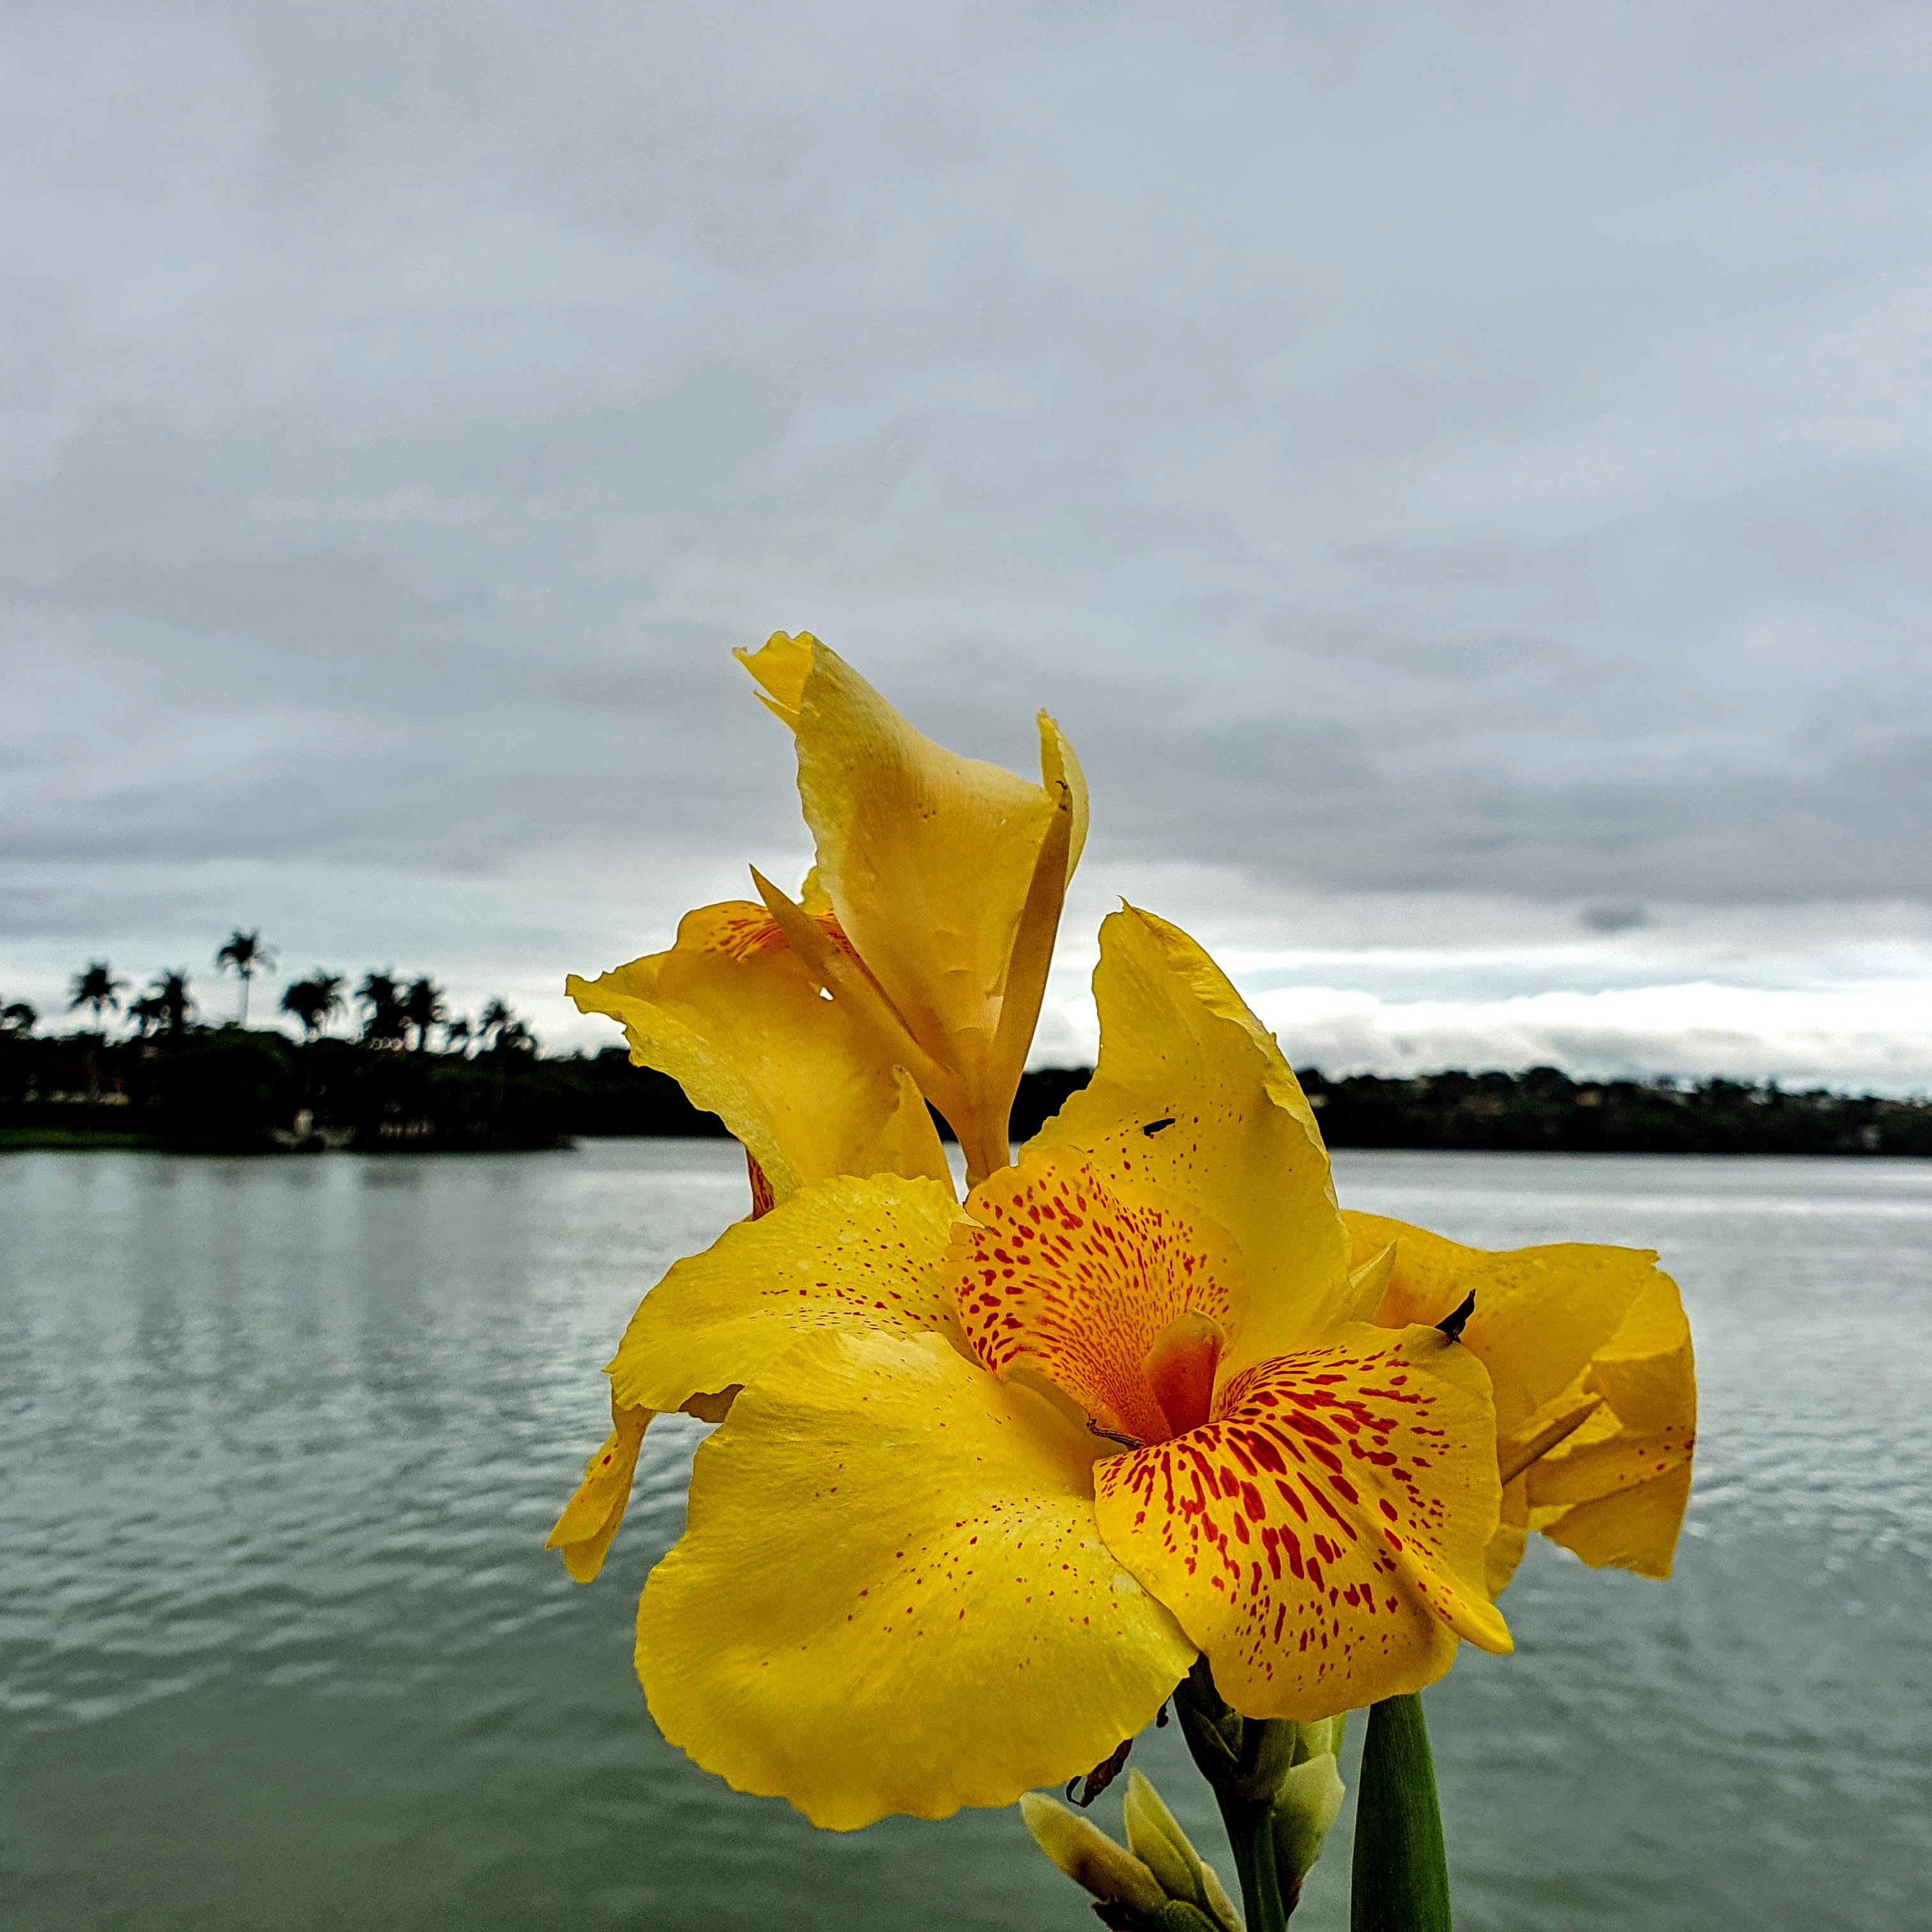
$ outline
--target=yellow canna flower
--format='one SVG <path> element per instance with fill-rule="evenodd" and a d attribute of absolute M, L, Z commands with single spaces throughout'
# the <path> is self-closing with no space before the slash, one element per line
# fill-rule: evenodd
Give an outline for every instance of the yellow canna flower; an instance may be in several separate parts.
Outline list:
<path fill-rule="evenodd" d="M 1049 716 L 1039 714 L 1042 782 L 1037 785 L 988 764 L 957 758 L 919 734 L 868 684 L 814 636 L 778 632 L 755 653 L 738 652 L 770 709 L 795 733 L 801 806 L 816 844 L 817 872 L 848 949 L 830 942 L 802 907 L 754 874 L 767 905 L 818 981 L 870 1033 L 878 1063 L 904 1066 L 958 1135 L 972 1182 L 1008 1164 L 1008 1116 L 1035 1028 L 1065 890 L 1084 844 L 1088 816 L 1084 783 L 1072 752 Z"/>
<path fill-rule="evenodd" d="M 946 1179 L 949 1171 L 928 1112 L 910 1077 L 876 1052 L 872 1036 L 845 1001 L 825 999 L 818 982 L 764 906 L 740 901 L 702 908 L 685 916 L 671 950 L 634 961 L 590 982 L 572 974 L 566 988 L 582 1012 L 606 1014 L 623 1024 L 633 1060 L 676 1078 L 694 1106 L 715 1113 L 741 1142 L 772 1199 L 784 1200 L 802 1186 L 837 1174 L 887 1172 Z M 803 914 L 828 946 L 846 948 L 836 918 L 808 878 Z"/>
<path fill-rule="evenodd" d="M 1010 1168 L 975 1187 L 963 1209 L 936 1180 L 885 1174 L 818 1182 L 675 1267 L 642 1303 L 610 1366 L 614 1414 L 704 1402 L 729 1413 L 695 1459 L 686 1535 L 649 1579 L 639 1611 L 636 1662 L 664 1736 L 741 1790 L 784 1796 L 822 1826 L 851 1828 L 894 1811 L 938 1817 L 1078 1774 L 1148 1722 L 1202 1651 L 1225 1698 L 1246 1716 L 1313 1720 L 1426 1684 L 1448 1668 L 1459 1639 L 1510 1647 L 1482 1580 L 1500 1492 L 1487 1378 L 1474 1354 L 1432 1328 L 1378 1328 L 1362 1318 L 1385 1284 L 1377 1270 L 1354 1276 L 1313 1120 L 1281 1054 L 1208 957 L 1176 928 L 1130 909 L 1106 921 L 1095 983 L 1102 1041 L 1096 1077 Z M 586 1547 L 608 1521 L 580 1490 L 572 1532 Z"/>
<path fill-rule="evenodd" d="M 1531 1528 L 1572 1550 L 1588 1563 L 1667 1577 L 1689 1492 L 1696 1426 L 1696 1391 L 1691 1338 L 1675 1282 L 1658 1268 L 1653 1252 L 1568 1243 L 1499 1252 L 1476 1250 L 1386 1217 L 1348 1211 L 1344 1216 L 1358 1266 L 1390 1250 L 1388 1284 L 1374 1319 L 1388 1327 L 1441 1322 L 1473 1292 L 1475 1303 L 1460 1339 L 1489 1370 L 1493 1386 L 1504 1495 L 1502 1519 L 1488 1560 L 1490 1590 L 1498 1594 L 1514 1572 Z"/>

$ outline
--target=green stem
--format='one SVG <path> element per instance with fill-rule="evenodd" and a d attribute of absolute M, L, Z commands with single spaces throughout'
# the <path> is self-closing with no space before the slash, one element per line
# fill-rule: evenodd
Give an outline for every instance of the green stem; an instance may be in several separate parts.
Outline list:
<path fill-rule="evenodd" d="M 1413 1694 L 1379 1702 L 1371 1708 L 1361 1761 L 1353 1857 L 1351 1932 L 1450 1932 L 1451 1920 L 1446 1857 L 1432 1762 L 1420 1698 Z"/>
<path fill-rule="evenodd" d="M 1270 1810 L 1268 1806 L 1216 1794 L 1237 1868 L 1247 1932 L 1284 1932 L 1288 1914 L 1281 1896 L 1273 1844 Z"/>
<path fill-rule="evenodd" d="M 1214 1791 L 1234 1858 L 1248 1932 L 1282 1932 L 1299 1900 L 1299 1882 L 1284 1895 L 1274 1840 L 1275 1808 L 1283 1774 L 1292 1766 L 1298 1732 L 1293 1724 L 1242 1718 L 1220 1697 L 1204 1656 L 1176 1690 L 1174 1706 L 1195 1763 Z"/>

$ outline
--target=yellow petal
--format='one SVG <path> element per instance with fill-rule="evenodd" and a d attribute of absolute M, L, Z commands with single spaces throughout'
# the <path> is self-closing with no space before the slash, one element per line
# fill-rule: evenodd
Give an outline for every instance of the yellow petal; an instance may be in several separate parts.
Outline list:
<path fill-rule="evenodd" d="M 1388 1217 L 1348 1210 L 1343 1214 L 1358 1263 L 1393 1243 L 1395 1250 L 1392 1276 L 1372 1318 L 1382 1326 L 1435 1325 L 1474 1292 L 1476 1305 L 1460 1337 L 1491 1372 L 1500 1430 L 1513 1431 L 1535 1410 L 1566 1390 L 1615 1334 L 1655 1268 L 1653 1252 L 1612 1246 L 1564 1243 L 1502 1252 L 1478 1250 Z"/>
<path fill-rule="evenodd" d="M 566 1504 L 544 1546 L 559 1550 L 568 1574 L 580 1583 L 595 1578 L 624 1516 L 633 1483 L 636 1465 L 650 1411 L 613 1404 L 613 1431 L 586 1465 L 584 1479 Z"/>
<path fill-rule="evenodd" d="M 1574 1384 L 1571 1389 L 1540 1407 L 1515 1430 L 1499 1433 L 1498 1442 L 1499 1474 L 1506 1487 L 1582 1427 L 1594 1421 L 1611 1422 L 1601 1396 Z"/>
<path fill-rule="evenodd" d="M 609 1367 L 615 1400 L 663 1411 L 683 1407 L 694 1396 L 752 1382 L 803 1334 L 828 1328 L 944 1336 L 964 1351 L 946 1262 L 950 1235 L 961 1215 L 949 1188 L 930 1180 L 880 1175 L 868 1180 L 836 1179 L 801 1190 L 761 1217 L 733 1224 L 707 1251 L 678 1262 L 641 1302 Z"/>
<path fill-rule="evenodd" d="M 566 988 L 581 1011 L 606 1014 L 624 1025 L 633 1060 L 676 1078 L 694 1106 L 716 1114 L 746 1147 L 781 1200 L 802 1185 L 835 1174 L 892 1171 L 946 1178 L 944 1154 L 922 1104 L 908 1108 L 904 1085 L 851 1015 L 826 998 L 761 906 L 741 901 L 705 907 L 685 916 L 671 950 L 639 959 L 589 982 L 572 975 Z"/>
<path fill-rule="evenodd" d="M 1594 1359 L 1582 1382 L 1603 1398 L 1604 1410 L 1532 1466 L 1524 1479 L 1527 1498 L 1544 1533 L 1594 1566 L 1615 1565 L 1658 1578 L 1669 1576 L 1688 1493 L 1696 1431 L 1696 1394 L 1691 1339 L 1674 1282 L 1659 1273 L 1647 1281 L 1614 1336 Z"/>
<path fill-rule="evenodd" d="M 990 1055 L 994 1084 L 986 1100 L 1002 1119 L 1009 1115 L 1036 1025 L 1052 963 L 1066 887 L 1084 831 L 1076 818 L 1084 818 L 1084 808 L 1077 808 L 1071 784 L 1064 779 L 1048 782 L 1053 808 L 1034 859 L 1033 873 L 1015 926 Z M 1005 1163 L 1009 1130 L 1000 1128 L 998 1165 Z M 1046 734 L 1051 722 L 1042 713 L 1042 761 L 1047 763 Z"/>
<path fill-rule="evenodd" d="M 954 1246 L 960 1322 L 980 1360 L 998 1375 L 1024 1366 L 1046 1376 L 1102 1427 L 1145 1442 L 1207 1418 L 1208 1400 L 1188 1421 L 1170 1424 L 1148 1358 L 1177 1319 L 1193 1311 L 1222 1335 L 1236 1323 L 1242 1292 L 1241 1261 L 1226 1232 L 1133 1175 L 1111 1186 L 1070 1148 L 1030 1150 L 1018 1167 L 995 1174 L 972 1192 Z M 1214 1363 L 1207 1367 L 1207 1394 L 1211 1394 Z"/>
<path fill-rule="evenodd" d="M 802 904 L 792 900 L 753 867 L 751 877 L 775 925 L 807 973 L 841 1012 L 850 1017 L 865 1036 L 878 1064 L 907 1066 L 932 1091 L 948 1092 L 952 1074 L 914 1040 L 881 987 L 848 944 L 837 944 Z"/>
<path fill-rule="evenodd" d="M 1447 1671 L 1460 1638 L 1506 1652 L 1511 1640 L 1485 1588 L 1484 1552 L 1498 1525 L 1499 1493 L 1486 1376 L 1469 1352 L 1430 1328 L 1388 1332 L 1351 1324 L 1342 1344 L 1259 1364 L 1222 1388 L 1213 1422 L 1188 1434 L 1105 1461 L 1096 1468 L 1097 1512 L 1108 1544 L 1208 1654 L 1220 1694 L 1245 1716 L 1312 1720 L 1420 1688 Z"/>
<path fill-rule="evenodd" d="M 1094 986 L 1102 1025 L 1099 1062 L 1093 1082 L 1047 1122 L 1031 1146 L 1078 1148 L 1112 1186 L 1145 1185 L 1180 1200 L 1232 1238 L 1245 1268 L 1248 1298 L 1223 1365 L 1223 1373 L 1326 1336 L 1350 1311 L 1348 1241 L 1336 1208 L 1325 1150 L 1298 1084 L 1275 1043 L 1207 955 L 1178 928 L 1138 909 L 1126 908 L 1103 922 Z"/>
<path fill-rule="evenodd" d="M 1051 716 L 1041 710 L 1036 720 L 1040 737 L 1042 782 L 1050 798 L 1064 786 L 1072 818 L 1066 872 L 1070 879 L 1083 854 L 1089 823 L 1088 794 L 1083 772 L 1072 747 Z"/>
<path fill-rule="evenodd" d="M 1600 1393 L 1624 1424 L 1645 1434 L 1684 1434 L 1695 1430 L 1696 1394 L 1692 1340 L 1676 1282 L 1659 1270 L 1648 1274 L 1624 1319 L 1610 1341 L 1594 1355 L 1586 1379 L 1588 1386 Z"/>
<path fill-rule="evenodd" d="M 1696 1392 L 1691 1340 L 1676 1285 L 1646 1250 L 1564 1244 L 1499 1252 L 1474 1250 L 1396 1221 L 1351 1211 L 1346 1216 L 1357 1259 L 1394 1242 L 1394 1270 L 1376 1318 L 1384 1326 L 1438 1321 L 1473 1291 L 1477 1301 L 1461 1340 L 1490 1369 L 1504 1449 L 1582 1415 L 1582 1424 L 1546 1450 L 1510 1489 L 1528 1524 L 1592 1562 L 1667 1576 L 1682 1518 L 1696 1427 Z M 1507 1575 L 1520 1550 L 1498 1546 L 1493 1567 Z M 1654 1485 L 1652 1494 L 1611 1508 L 1618 1498 Z"/>
<path fill-rule="evenodd" d="M 760 687 L 760 701 L 794 730 L 797 728 L 806 683 L 812 671 L 816 652 L 824 648 L 808 632 L 794 636 L 781 632 L 774 633 L 755 654 L 735 649 L 734 653 Z"/>
<path fill-rule="evenodd" d="M 1511 1580 L 1522 1558 L 1526 1545 L 1528 1513 L 1523 1481 L 1520 1480 L 1504 1485 L 1499 1522 L 1485 1553 L 1484 1570 L 1485 1586 L 1492 1600 L 1498 1597 Z"/>
<path fill-rule="evenodd" d="M 1040 975 L 1029 969 L 1012 981 L 1015 946 L 1029 910 L 1027 960 L 1039 964 L 1040 923 L 1057 924 L 1059 892 L 1078 857 L 1087 822 L 1084 780 L 1056 726 L 1041 718 L 1043 784 L 948 752 L 917 732 L 863 680 L 814 638 L 777 634 L 756 654 L 739 653 L 772 710 L 796 731 L 801 803 L 817 845 L 818 876 L 856 952 L 913 1039 L 940 1071 L 929 1096 L 958 1132 L 974 1178 L 1006 1164 L 1006 1120 L 1036 1016 Z M 1063 875 L 1045 896 L 1034 890 L 1041 848 L 1066 814 Z M 1010 992 L 1026 1011 L 1001 1017 Z"/>
<path fill-rule="evenodd" d="M 1140 1589 L 1102 1544 L 1094 1519 L 1088 1449 L 1080 1433 L 1028 1390 L 1000 1384 L 935 1337 L 852 1331 L 812 1336 L 767 1370 L 695 1458 L 686 1535 L 650 1577 L 640 1609 L 637 1660 L 653 1717 L 667 1738 L 741 1790 L 785 1797 L 820 1826 L 852 1829 L 894 1811 L 937 1819 L 964 1806 L 997 1806 L 1087 1770 L 1151 1719 L 1195 1654 L 1169 1615 Z"/>
<path fill-rule="evenodd" d="M 1692 1444 L 1688 1436 L 1632 1430 L 1605 1407 L 1558 1447 L 1530 1467 L 1525 1478 L 1527 1498 L 1533 1509 L 1582 1504 L 1651 1480 L 1690 1462 Z"/>
<path fill-rule="evenodd" d="M 1542 1533 L 1593 1567 L 1619 1567 L 1654 1578 L 1666 1578 L 1690 1492 L 1691 1471 L 1688 1461 L 1681 1461 L 1653 1479 L 1569 1508 L 1541 1526 Z"/>

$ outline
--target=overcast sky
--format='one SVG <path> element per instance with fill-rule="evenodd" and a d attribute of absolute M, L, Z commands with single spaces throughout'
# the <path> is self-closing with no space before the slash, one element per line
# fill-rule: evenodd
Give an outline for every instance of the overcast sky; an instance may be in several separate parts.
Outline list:
<path fill-rule="evenodd" d="M 1036 1059 L 1084 1058 L 1093 923 L 1120 893 L 1178 918 L 1221 953 L 1299 1064 L 1387 1070 L 1552 1061 L 1584 1072 L 1720 1072 L 1910 1089 L 1932 1086 L 1932 11 L 1889 4 L 939 4 L 128 5 L 0 9 L 0 994 L 52 1007 L 90 956 L 135 979 L 185 963 L 211 1014 L 232 1010 L 211 956 L 232 926 L 260 926 L 288 967 L 434 972 L 464 1007 L 507 994 L 554 1046 L 614 1037 L 562 1001 L 560 982 L 666 944 L 682 909 L 803 868 L 788 744 L 728 655 L 778 628 L 814 629 L 944 742 L 1028 770 L 1036 706 L 1056 712 L 1094 781 L 1094 827 Z"/>

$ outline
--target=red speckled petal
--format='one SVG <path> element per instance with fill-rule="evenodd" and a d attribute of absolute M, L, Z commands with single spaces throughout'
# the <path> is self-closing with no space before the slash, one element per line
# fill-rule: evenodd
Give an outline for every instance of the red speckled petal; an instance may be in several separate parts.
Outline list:
<path fill-rule="evenodd" d="M 1197 1213 L 1141 1181 L 1105 1182 L 1070 1150 L 1034 1153 L 976 1189 L 955 1237 L 961 1324 L 980 1361 L 1002 1377 L 1022 1366 L 1041 1372 L 1104 1427 L 1147 1442 L 1171 1433 L 1143 1365 L 1156 1337 L 1183 1312 L 1198 1311 L 1226 1330 L 1240 1304 L 1240 1264 L 1229 1238 Z"/>
<path fill-rule="evenodd" d="M 1484 1586 L 1484 1550 L 1498 1522 L 1499 1493 L 1487 1376 L 1469 1352 L 1431 1330 L 1384 1330 L 1350 1324 L 1340 1345 L 1280 1358 L 1246 1370 L 1223 1388 L 1209 1425 L 1100 1464 L 1096 1470 L 1098 1518 L 1108 1544 L 1208 1655 L 1220 1694 L 1246 1716 L 1313 1720 L 1420 1688 L 1447 1671 L 1460 1637 L 1501 1652 L 1512 1643 Z"/>
<path fill-rule="evenodd" d="M 1436 1323 L 1473 1291 L 1476 1306 L 1460 1339 L 1489 1369 L 1500 1428 L 1514 1438 L 1532 1429 L 1535 1418 L 1598 1395 L 1604 1408 L 1536 1462 L 1524 1480 L 1532 1527 L 1595 1564 L 1610 1564 L 1658 1577 L 1669 1575 L 1688 1485 L 1676 1477 L 1693 1455 L 1697 1402 L 1691 1337 L 1676 1285 L 1650 1252 L 1578 1243 L 1496 1252 L 1468 1248 L 1427 1231 L 1377 1216 L 1345 1214 L 1357 1262 L 1394 1244 L 1392 1276 L 1374 1318 L 1386 1328 Z M 1647 1484 L 1664 1484 L 1638 1504 L 1617 1505 L 1616 1499 Z"/>
<path fill-rule="evenodd" d="M 1181 931 L 1150 914 L 1128 908 L 1103 921 L 1094 989 L 1100 1022 L 1100 1051 L 1094 1080 L 1043 1126 L 1030 1147 L 1075 1149 L 1114 1186 L 1152 1186 L 1226 1231 L 1244 1262 L 1247 1300 L 1223 1361 L 1223 1372 L 1330 1339 L 1334 1325 L 1357 1312 L 1349 1287 L 1348 1239 L 1334 1199 L 1327 1156 L 1305 1097 L 1277 1046 L 1208 955 Z"/>

